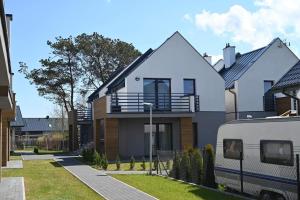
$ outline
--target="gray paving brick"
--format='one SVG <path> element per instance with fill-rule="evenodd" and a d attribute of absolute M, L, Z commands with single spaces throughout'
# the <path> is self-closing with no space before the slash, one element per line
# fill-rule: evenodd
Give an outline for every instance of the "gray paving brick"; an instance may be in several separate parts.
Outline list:
<path fill-rule="evenodd" d="M 2 180 L 0 183 L 0 199 L 7 200 L 25 200 L 25 193 L 24 182 L 24 178 L 22 177 L 5 177 L 7 178 L 2 178 Z"/>
<path fill-rule="evenodd" d="M 63 157 L 55 157 L 55 160 L 63 166 L 67 170 L 87 185 L 99 194 L 105 198 L 109 200 L 152 200 L 157 199 L 141 191 L 122 182 L 112 177 L 107 175 L 104 171 L 99 171 L 87 165 L 85 165 L 71 157 L 65 156 Z"/>

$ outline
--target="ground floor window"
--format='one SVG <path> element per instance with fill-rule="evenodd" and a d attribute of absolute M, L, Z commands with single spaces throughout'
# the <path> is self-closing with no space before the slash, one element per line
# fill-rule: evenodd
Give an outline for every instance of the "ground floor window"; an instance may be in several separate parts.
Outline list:
<path fill-rule="evenodd" d="M 158 150 L 169 151 L 173 149 L 172 134 L 172 124 L 153 124 L 152 127 L 152 149 L 153 155 L 156 155 L 156 151 Z M 150 141 L 149 137 L 150 131 L 150 125 L 145 123 L 144 128 L 145 148 L 145 155 L 149 155 L 149 147 Z"/>

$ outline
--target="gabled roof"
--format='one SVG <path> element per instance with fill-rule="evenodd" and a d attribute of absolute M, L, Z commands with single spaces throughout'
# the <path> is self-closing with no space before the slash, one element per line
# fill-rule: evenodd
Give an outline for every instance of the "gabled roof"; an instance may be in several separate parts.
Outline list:
<path fill-rule="evenodd" d="M 281 79 L 272 87 L 272 91 L 277 91 L 296 88 L 300 88 L 300 61 L 298 61 Z"/>
<path fill-rule="evenodd" d="M 147 56 L 153 52 L 153 51 L 151 48 L 148 50 L 143 54 L 133 61 L 132 63 L 125 67 L 120 67 L 115 70 L 108 79 L 107 81 L 106 81 L 98 88 L 88 97 L 88 102 L 92 102 L 94 99 L 98 98 L 98 93 L 104 88 L 112 81 L 113 81 L 110 85 L 117 82 L 115 81 L 120 79 L 117 78 L 114 82 L 113 79 L 114 79 L 123 72 L 122 75 L 127 71 L 131 70 L 131 69 L 136 67 L 145 60 Z"/>
<path fill-rule="evenodd" d="M 23 119 L 21 111 L 20 106 L 16 106 L 16 116 L 15 121 L 13 121 L 10 123 L 11 127 L 23 127 L 25 125 Z"/>
<path fill-rule="evenodd" d="M 242 54 L 238 57 L 237 56 L 236 61 L 231 67 L 227 68 L 223 67 L 223 69 L 219 71 L 220 75 L 222 76 L 225 81 L 225 88 L 228 89 L 234 87 L 234 82 L 240 78 L 260 57 L 274 42 L 280 38 L 275 38 L 273 41 L 266 46 L 249 52 Z"/>
<path fill-rule="evenodd" d="M 61 131 L 62 129 L 62 119 L 60 118 L 23 118 L 23 119 L 25 126 L 21 128 L 21 131 L 24 132 L 50 132 Z M 68 123 L 67 119 L 64 119 L 64 130 L 67 130 L 68 128 Z"/>

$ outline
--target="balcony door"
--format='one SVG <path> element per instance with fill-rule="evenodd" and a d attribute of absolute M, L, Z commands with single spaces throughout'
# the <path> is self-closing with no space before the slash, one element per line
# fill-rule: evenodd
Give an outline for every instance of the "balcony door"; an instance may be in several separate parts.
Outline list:
<path fill-rule="evenodd" d="M 171 109 L 171 86 L 170 79 L 144 79 L 144 102 L 151 103 L 153 104 L 153 110 L 156 111 L 170 111 Z M 147 107 L 145 107 L 145 109 L 150 109 Z"/>

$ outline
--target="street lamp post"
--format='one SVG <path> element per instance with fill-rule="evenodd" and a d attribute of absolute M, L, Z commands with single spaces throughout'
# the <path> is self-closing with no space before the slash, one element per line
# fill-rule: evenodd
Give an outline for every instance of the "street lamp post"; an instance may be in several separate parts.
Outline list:
<path fill-rule="evenodd" d="M 149 106 L 150 110 L 150 117 L 149 115 L 150 121 L 150 128 L 149 141 L 150 145 L 149 146 L 149 166 L 150 164 L 149 174 L 152 175 L 152 109 L 153 105 L 152 103 L 148 103 L 144 102 L 143 104 Z"/>

